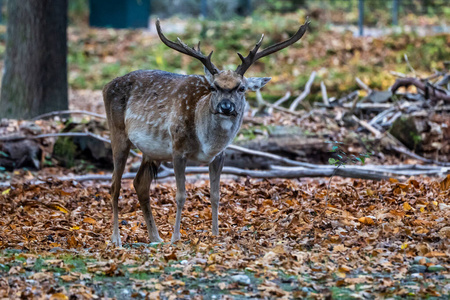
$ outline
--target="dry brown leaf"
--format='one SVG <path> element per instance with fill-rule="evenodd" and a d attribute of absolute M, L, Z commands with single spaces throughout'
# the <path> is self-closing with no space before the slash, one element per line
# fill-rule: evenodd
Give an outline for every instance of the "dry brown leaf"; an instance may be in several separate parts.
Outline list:
<path fill-rule="evenodd" d="M 440 182 L 440 187 L 441 191 L 448 191 L 446 190 L 450 189 L 450 174 L 448 174 L 446 178 Z"/>
<path fill-rule="evenodd" d="M 83 220 L 84 223 L 88 223 L 94 225 L 98 222 L 94 219 L 90 217 L 85 217 Z"/>
<path fill-rule="evenodd" d="M 50 300 L 68 300 L 69 298 L 69 297 L 62 293 L 55 293 L 51 295 Z"/>
<path fill-rule="evenodd" d="M 371 217 L 362 217 L 358 219 L 359 222 L 366 225 L 374 225 L 375 222 L 374 221 Z"/>
<path fill-rule="evenodd" d="M 77 276 L 71 275 L 61 275 L 60 277 L 63 281 L 67 282 L 71 282 L 77 280 L 78 278 Z"/>
<path fill-rule="evenodd" d="M 404 201 L 403 206 L 404 211 L 409 211 L 413 209 L 409 203 L 405 202 Z"/>
<path fill-rule="evenodd" d="M 446 257 L 449 255 L 443 252 L 432 251 L 425 254 L 425 257 L 431 258 L 432 257 Z"/>

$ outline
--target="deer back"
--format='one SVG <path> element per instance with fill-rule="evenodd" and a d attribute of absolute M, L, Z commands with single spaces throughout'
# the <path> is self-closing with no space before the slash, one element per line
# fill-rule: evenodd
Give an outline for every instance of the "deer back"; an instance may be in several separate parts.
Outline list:
<path fill-rule="evenodd" d="M 157 160 L 170 160 L 174 153 L 185 155 L 195 160 L 210 160 L 212 153 L 206 157 L 202 153 L 205 144 L 211 145 L 205 151 L 210 153 L 213 145 L 221 146 L 217 139 L 221 137 L 220 128 L 210 123 L 216 118 L 221 118 L 210 114 L 210 97 L 209 84 L 204 76 L 194 75 L 182 75 L 156 70 L 141 71 L 133 72 L 115 79 L 106 86 L 104 90 L 106 107 L 110 126 L 123 130 L 134 145 L 144 153 Z"/>

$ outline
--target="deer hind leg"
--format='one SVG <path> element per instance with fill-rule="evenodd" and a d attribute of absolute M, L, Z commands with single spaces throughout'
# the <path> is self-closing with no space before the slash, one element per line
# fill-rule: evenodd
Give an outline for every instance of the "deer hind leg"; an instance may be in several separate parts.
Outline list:
<path fill-rule="evenodd" d="M 120 193 L 121 185 L 121 181 L 131 144 L 126 135 L 115 135 L 111 133 L 112 140 L 111 141 L 113 152 L 113 158 L 114 168 L 112 180 L 111 193 L 112 202 L 113 210 L 113 226 L 112 243 L 116 245 L 117 247 L 121 247 L 121 242 L 118 224 L 118 200 Z"/>
<path fill-rule="evenodd" d="M 176 194 L 176 201 L 177 205 L 176 218 L 173 234 L 171 240 L 172 243 L 178 241 L 180 238 L 180 231 L 181 215 L 184 205 L 186 197 L 185 178 L 186 158 L 179 156 L 175 156 L 173 159 L 173 163 L 174 171 L 176 179 L 176 185 L 177 189 Z"/>
<path fill-rule="evenodd" d="M 224 154 L 222 151 L 209 165 L 210 189 L 210 198 L 212 209 L 212 235 L 219 235 L 218 222 L 218 211 L 220 196 L 220 176 L 222 171 L 224 160 Z"/>
<path fill-rule="evenodd" d="M 153 161 L 147 156 L 144 156 L 141 165 L 137 174 L 133 182 L 144 217 L 147 226 L 149 238 L 151 242 L 163 242 L 159 235 L 157 227 L 154 220 L 150 205 L 149 191 L 151 182 L 155 177 L 160 164 Z"/>

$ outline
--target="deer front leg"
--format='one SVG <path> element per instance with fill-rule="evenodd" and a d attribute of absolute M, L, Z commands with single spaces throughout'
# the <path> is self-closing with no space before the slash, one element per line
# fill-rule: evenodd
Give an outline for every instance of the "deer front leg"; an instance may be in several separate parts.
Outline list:
<path fill-rule="evenodd" d="M 154 173 L 158 170 L 153 170 L 158 168 L 159 164 L 151 161 L 147 156 L 144 156 L 142 163 L 136 176 L 133 183 L 136 191 L 147 227 L 148 231 L 149 238 L 151 242 L 163 242 L 159 235 L 157 227 L 154 220 L 150 205 L 149 191 L 151 182 L 154 178 Z"/>
<path fill-rule="evenodd" d="M 185 178 L 186 158 L 181 156 L 174 156 L 173 161 L 174 174 L 175 174 L 177 190 L 176 193 L 176 201 L 177 205 L 176 218 L 175 222 L 174 231 L 171 240 L 172 243 L 178 241 L 180 238 L 180 230 L 181 216 L 182 212 L 185 202 L 186 195 L 185 182 Z"/>
<path fill-rule="evenodd" d="M 224 154 L 223 152 L 218 155 L 215 158 L 209 165 L 210 189 L 210 198 L 212 209 L 212 235 L 219 235 L 218 224 L 218 211 L 220 196 L 220 176 L 222 171 L 224 160 Z"/>

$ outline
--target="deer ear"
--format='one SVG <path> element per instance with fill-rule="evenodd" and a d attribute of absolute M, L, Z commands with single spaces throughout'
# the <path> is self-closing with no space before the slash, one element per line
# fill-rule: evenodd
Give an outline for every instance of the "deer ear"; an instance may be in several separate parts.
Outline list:
<path fill-rule="evenodd" d="M 214 82 L 214 77 L 206 67 L 204 67 L 205 76 L 209 84 L 212 85 Z"/>
<path fill-rule="evenodd" d="M 247 85 L 249 90 L 254 91 L 255 91 L 262 88 L 264 86 L 271 80 L 271 77 L 250 77 L 252 78 L 247 78 Z"/>

